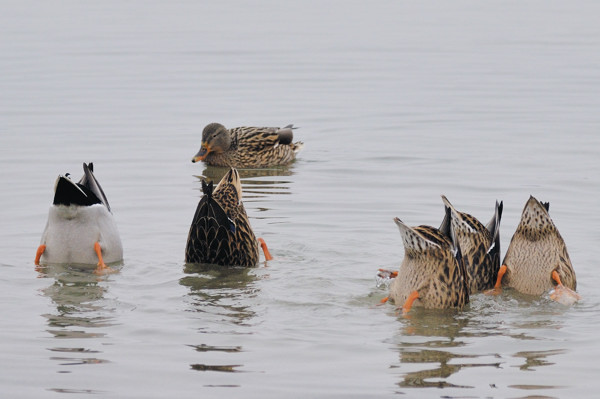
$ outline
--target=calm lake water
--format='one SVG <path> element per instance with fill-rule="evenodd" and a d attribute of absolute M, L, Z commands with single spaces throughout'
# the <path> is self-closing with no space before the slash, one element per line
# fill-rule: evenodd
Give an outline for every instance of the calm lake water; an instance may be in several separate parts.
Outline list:
<path fill-rule="evenodd" d="M 182 397 L 284 398 L 349 397 L 556 398 L 591 397 L 599 391 L 600 278 L 598 272 L 600 169 L 600 4 L 594 1 L 460 2 L 342 1 L 234 1 L 227 2 L 159 1 L 49 2 L 4 2 L 0 19 L 0 271 L 0 396 L 10 398 L 81 397 L 147 398 Z M 376 306 L 387 290 L 375 286 L 376 268 L 397 268 L 404 254 L 394 215 L 411 224 L 439 225 L 443 216 L 442 193 L 458 208 L 488 222 L 496 199 L 505 201 L 500 235 L 504 254 L 529 194 L 551 203 L 551 214 L 567 244 L 584 300 L 572 307 L 506 292 L 496 298 L 476 294 L 464 312 L 413 311 L 408 319 L 399 317 L 393 305 Z M 184 265 L 185 238 L 200 195 L 200 176 L 219 178 L 224 171 L 189 162 L 200 145 L 201 129 L 210 122 L 239 125 L 300 126 L 295 135 L 307 145 L 290 167 L 243 172 L 244 201 L 256 234 L 265 238 L 275 259 L 254 269 L 211 269 Z M 108 197 L 122 236 L 126 259 L 119 273 L 103 277 L 59 268 L 35 270 L 33 260 L 46 220 L 56 176 L 68 172 L 79 178 L 82 163 L 91 161 Z"/>

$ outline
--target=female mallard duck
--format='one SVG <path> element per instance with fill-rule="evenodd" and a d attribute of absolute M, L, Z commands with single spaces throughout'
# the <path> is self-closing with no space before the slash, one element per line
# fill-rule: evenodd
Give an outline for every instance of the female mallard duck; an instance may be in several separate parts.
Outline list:
<path fill-rule="evenodd" d="M 415 304 L 427 308 L 461 308 L 469 302 L 469 296 L 467 278 L 459 248 L 456 242 L 436 228 L 425 226 L 410 227 L 406 225 L 399 219 L 395 217 L 395 222 L 399 228 L 404 244 L 405 254 L 397 276 L 390 285 L 390 296 L 399 307 L 402 303 L 403 313 L 407 313 L 416 299 Z M 450 231 L 448 226 L 444 231 Z"/>
<path fill-rule="evenodd" d="M 231 168 L 229 172 L 222 178 L 217 187 L 213 189 L 213 182 L 202 181 L 202 189 L 204 194 L 198 205 L 189 231 L 185 255 L 185 263 L 208 263 L 212 264 L 251 267 L 258 263 L 259 257 L 258 242 L 260 242 L 264 252 L 266 261 L 272 259 L 265 243 L 261 238 L 257 240 L 252 230 L 242 202 L 242 192 L 240 179 L 237 169 Z"/>
<path fill-rule="evenodd" d="M 550 298 L 566 304 L 572 303 L 580 299 L 579 295 L 573 291 L 576 289 L 576 276 L 569 257 L 565 243 L 549 215 L 549 203 L 541 203 L 531 195 L 524 208 L 520 222 L 512 238 L 499 273 L 495 289 L 500 289 L 501 285 L 511 287 L 523 293 L 533 295 L 540 295 L 554 288 Z"/>
<path fill-rule="evenodd" d="M 85 267 L 93 264 L 96 268 L 95 273 L 111 271 L 105 264 L 122 261 L 123 255 L 123 250 L 118 230 L 105 195 L 100 185 L 93 174 L 93 163 L 88 164 L 83 164 L 84 175 L 79 182 L 75 183 L 67 175 L 58 177 L 55 184 L 55 192 L 53 204 L 50 208 L 47 223 L 35 259 L 35 264 L 71 264 Z"/>
<path fill-rule="evenodd" d="M 203 129 L 201 147 L 197 154 L 192 158 L 192 162 L 205 161 L 208 165 L 219 166 L 225 166 L 239 168 L 253 168 L 286 165 L 294 160 L 297 152 L 303 147 L 302 142 L 293 143 L 293 125 L 289 125 L 283 128 L 269 127 L 240 127 L 229 129 L 218 123 L 211 123 Z"/>
<path fill-rule="evenodd" d="M 450 226 L 453 234 L 456 238 L 460 247 L 468 277 L 470 294 L 472 294 L 492 288 L 496 282 L 498 270 L 500 266 L 500 242 L 499 229 L 503 206 L 502 202 L 496 202 L 494 215 L 489 223 L 485 226 L 471 215 L 457 211 L 445 196 L 441 196 L 446 208 L 451 211 L 446 213 L 450 218 L 450 224 L 445 220 L 442 224 L 441 230 L 444 226 Z"/>

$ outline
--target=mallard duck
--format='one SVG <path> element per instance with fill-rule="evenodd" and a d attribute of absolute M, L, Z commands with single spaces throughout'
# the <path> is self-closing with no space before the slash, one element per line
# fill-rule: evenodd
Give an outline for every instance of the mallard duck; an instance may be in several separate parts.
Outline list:
<path fill-rule="evenodd" d="M 402 305 L 403 313 L 407 313 L 413 304 L 427 308 L 461 308 L 469 302 L 469 296 L 467 278 L 459 248 L 456 242 L 436 228 L 428 226 L 409 227 L 399 219 L 395 218 L 395 222 L 399 228 L 403 241 L 405 254 L 397 276 L 390 285 L 390 296 L 398 306 Z M 450 231 L 448 227 L 445 231 Z"/>
<path fill-rule="evenodd" d="M 185 254 L 185 263 L 202 263 L 237 266 L 254 266 L 258 263 L 259 257 L 258 243 L 263 249 L 266 261 L 272 259 L 264 240 L 255 238 L 242 202 L 242 191 L 240 178 L 237 169 L 231 168 L 214 189 L 213 182 L 202 181 L 203 196 L 198 205 L 189 231 Z"/>
<path fill-rule="evenodd" d="M 84 176 L 76 183 L 71 180 L 68 174 L 58 177 L 55 184 L 55 192 L 53 204 L 50 208 L 47 223 L 35 259 L 35 264 L 70 264 L 82 267 L 92 265 L 96 267 L 95 272 L 100 273 L 112 271 L 106 264 L 122 261 L 123 251 L 119 233 L 107 199 L 99 183 L 93 173 L 93 163 L 88 164 L 83 163 Z"/>
<path fill-rule="evenodd" d="M 446 213 L 450 218 L 450 224 L 445 220 L 442 224 L 441 230 L 446 226 L 450 226 L 455 237 L 460 247 L 468 277 L 470 294 L 472 294 L 492 288 L 496 282 L 498 270 L 500 266 L 500 242 L 499 229 L 503 206 L 502 202 L 495 204 L 495 213 L 489 223 L 485 226 L 474 217 L 468 214 L 457 211 L 444 195 L 442 197 L 445 207 L 451 211 Z M 446 231 L 447 236 L 451 234 Z"/>
<path fill-rule="evenodd" d="M 576 292 L 576 277 L 564 241 L 549 215 L 549 203 L 542 203 L 531 195 L 523 210 L 520 222 L 512 238 L 498 275 L 496 286 L 497 291 L 502 286 L 511 287 L 523 293 L 533 295 L 540 295 L 552 289 L 551 298 L 565 304 L 572 303 L 581 298 Z"/>
<path fill-rule="evenodd" d="M 229 129 L 218 123 L 211 123 L 203 129 L 201 147 L 197 154 L 192 158 L 192 162 L 203 161 L 209 165 L 218 166 L 225 166 L 239 168 L 253 168 L 286 165 L 294 160 L 297 152 L 304 146 L 302 142 L 293 143 L 293 125 L 289 125 L 283 128 L 271 127 L 240 127 Z"/>

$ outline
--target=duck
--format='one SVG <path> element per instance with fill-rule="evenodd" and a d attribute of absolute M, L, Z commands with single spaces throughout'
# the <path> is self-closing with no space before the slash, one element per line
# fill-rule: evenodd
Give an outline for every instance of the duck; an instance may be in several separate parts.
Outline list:
<path fill-rule="evenodd" d="M 499 230 L 503 207 L 503 202 L 496 201 L 494 214 L 489 223 L 485 226 L 472 215 L 458 211 L 443 194 L 442 199 L 450 221 L 443 221 L 440 230 L 447 226 L 452 229 L 451 234 L 456 237 L 460 247 L 468 277 L 470 294 L 486 291 L 494 287 L 500 265 L 500 237 Z"/>
<path fill-rule="evenodd" d="M 282 128 L 274 127 L 239 127 L 227 129 L 220 123 L 210 123 L 203 129 L 202 140 L 200 149 L 192 159 L 193 163 L 203 161 L 208 165 L 225 167 L 244 168 L 257 168 L 287 165 L 295 160 L 297 153 L 304 147 L 302 142 L 293 142 L 293 123 Z"/>
<path fill-rule="evenodd" d="M 77 182 L 72 181 L 68 173 L 64 175 L 59 175 L 55 182 L 53 202 L 49 210 L 47 222 L 34 260 L 35 266 L 56 264 L 65 265 L 71 265 L 84 269 L 94 267 L 97 275 L 114 271 L 106 265 L 123 261 L 123 247 L 114 217 L 105 194 L 93 172 L 93 163 L 83 163 L 83 177 Z"/>
<path fill-rule="evenodd" d="M 407 314 L 413 306 L 421 306 L 425 308 L 442 309 L 452 308 L 461 309 L 469 302 L 469 293 L 467 275 L 458 243 L 453 237 L 446 235 L 451 231 L 448 226 L 441 230 L 430 226 L 422 225 L 414 227 L 408 226 L 398 218 L 393 218 L 402 236 L 404 248 L 404 257 L 397 275 L 390 284 L 390 298 L 394 300 L 395 304 L 402 307 L 403 314 Z M 445 217 L 447 224 L 450 219 Z"/>
<path fill-rule="evenodd" d="M 213 181 L 202 180 L 202 188 L 203 194 L 196 209 L 189 231 L 185 252 L 185 263 L 194 263 L 214 264 L 224 266 L 235 266 L 252 267 L 257 265 L 259 261 L 259 243 L 262 248 L 267 261 L 273 259 L 263 238 L 257 239 L 252 229 L 242 201 L 242 191 L 239 173 L 236 168 L 231 168 L 214 188 Z"/>
<path fill-rule="evenodd" d="M 496 294 L 503 286 L 510 287 L 524 294 L 539 296 L 549 291 L 550 298 L 562 304 L 568 305 L 582 299 L 575 291 L 577 286 L 576 277 L 565 243 L 549 214 L 550 202 L 541 202 L 531 195 L 524 207 L 520 221 L 510 243 L 499 271 L 495 288 Z"/>

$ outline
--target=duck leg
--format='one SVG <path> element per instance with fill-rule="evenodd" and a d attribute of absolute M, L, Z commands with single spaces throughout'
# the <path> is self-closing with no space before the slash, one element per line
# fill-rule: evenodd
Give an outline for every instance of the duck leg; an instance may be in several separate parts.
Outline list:
<path fill-rule="evenodd" d="M 267 261 L 272 260 L 273 258 L 268 250 L 266 242 L 262 238 L 258 238 L 258 242 L 259 242 L 262 249 L 264 253 L 265 259 Z"/>
<path fill-rule="evenodd" d="M 554 270 L 551 275 L 552 278 L 557 284 L 552 292 L 551 291 L 550 298 L 553 300 L 564 305 L 571 305 L 581 299 L 581 296 L 574 291 L 569 288 L 564 286 L 561 281 L 558 271 Z"/>
<path fill-rule="evenodd" d="M 46 245 L 43 245 L 43 244 L 39 246 L 36 252 L 35 263 L 36 267 L 40 265 L 39 261 L 46 248 Z"/>
<path fill-rule="evenodd" d="M 497 281 L 496 282 L 494 288 L 491 289 L 486 291 L 485 292 L 486 295 L 496 295 L 500 293 L 501 291 L 501 285 L 502 279 L 505 274 L 507 271 L 507 267 L 506 265 L 502 265 L 498 271 Z"/>
<path fill-rule="evenodd" d="M 413 291 L 408 297 L 403 306 L 402 307 L 402 313 L 405 315 L 409 312 L 412 306 L 414 301 L 419 298 L 419 294 L 418 291 Z"/>
<path fill-rule="evenodd" d="M 112 273 L 114 270 L 109 267 L 104 263 L 102 255 L 102 249 L 99 243 L 100 242 L 95 242 L 94 245 L 94 250 L 96 253 L 98 257 L 99 261 L 97 265 L 97 267 L 94 272 L 96 274 Z"/>
<path fill-rule="evenodd" d="M 391 280 L 397 277 L 398 273 L 397 271 L 392 271 L 381 268 L 379 270 L 378 268 L 377 278 L 378 280 L 377 285 L 379 286 L 384 283 L 380 281 Z M 389 301 L 387 300 L 391 297 L 387 296 L 386 297 L 380 300 L 380 304 L 384 304 Z"/>

